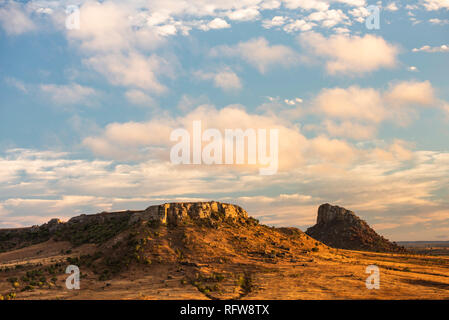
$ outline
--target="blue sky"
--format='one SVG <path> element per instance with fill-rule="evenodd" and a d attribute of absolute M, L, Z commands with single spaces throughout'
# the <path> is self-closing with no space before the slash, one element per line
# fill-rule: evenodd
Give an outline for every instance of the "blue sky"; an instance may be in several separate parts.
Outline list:
<path fill-rule="evenodd" d="M 296 226 L 304 229 L 315 222 L 318 205 L 325 202 L 341 205 L 358 213 L 381 233 L 394 240 L 449 240 L 449 58 L 449 1 L 443 0 L 391 1 L 339 0 L 137 1 L 0 1 L 0 227 L 16 227 L 42 223 L 54 217 L 68 218 L 77 214 L 124 209 L 142 209 L 149 205 L 169 201 L 215 199 L 239 204 L 267 224 Z M 257 168 L 245 166 L 174 166 L 168 159 L 172 144 L 168 137 L 174 128 L 190 126 L 193 120 L 202 120 L 206 127 L 222 130 L 236 128 L 278 128 L 280 132 L 279 171 L 275 176 L 259 176 Z M 370 18 L 369 5 L 380 7 L 380 28 L 368 30 L 364 21 Z M 75 4 L 79 9 L 79 27 L 68 29 L 66 7 Z"/>

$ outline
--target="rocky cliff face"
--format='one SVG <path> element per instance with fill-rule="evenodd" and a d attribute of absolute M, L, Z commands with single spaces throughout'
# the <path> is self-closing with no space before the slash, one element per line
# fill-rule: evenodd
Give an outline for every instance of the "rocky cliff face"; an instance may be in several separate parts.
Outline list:
<path fill-rule="evenodd" d="M 338 206 L 333 206 L 329 204 L 323 204 L 318 208 L 317 224 L 305 231 L 308 235 L 332 247 L 353 250 L 363 250 L 381 252 L 400 252 L 405 251 L 405 249 L 391 242 L 375 232 L 368 224 L 357 216 L 354 212 Z"/>
<path fill-rule="evenodd" d="M 167 203 L 160 205 L 151 206 L 141 212 L 137 212 L 133 214 L 130 220 L 130 223 L 140 220 L 147 221 L 157 221 L 163 224 L 169 224 L 176 225 L 184 221 L 200 220 L 217 221 L 223 221 L 244 222 L 248 219 L 248 215 L 246 211 L 240 207 L 235 205 L 212 201 L 210 202 L 196 202 L 192 203 L 188 202 L 182 203 Z"/>

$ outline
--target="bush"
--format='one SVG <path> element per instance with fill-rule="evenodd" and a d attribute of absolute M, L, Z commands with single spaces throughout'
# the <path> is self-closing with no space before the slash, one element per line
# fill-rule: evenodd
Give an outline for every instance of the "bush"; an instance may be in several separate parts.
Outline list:
<path fill-rule="evenodd" d="M 5 296 L 5 300 L 12 300 L 16 298 L 16 293 L 12 292 L 10 293 Z"/>

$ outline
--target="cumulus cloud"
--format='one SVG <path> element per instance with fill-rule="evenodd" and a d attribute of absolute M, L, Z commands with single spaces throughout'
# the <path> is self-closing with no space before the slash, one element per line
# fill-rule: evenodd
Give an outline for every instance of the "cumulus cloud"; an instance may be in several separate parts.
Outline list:
<path fill-rule="evenodd" d="M 279 65 L 286 67 L 297 63 L 299 59 L 298 55 L 295 51 L 288 47 L 283 45 L 270 45 L 268 41 L 262 37 L 252 39 L 246 42 L 241 42 L 234 46 L 226 46 L 226 45 L 213 48 L 210 53 L 214 57 L 226 56 L 231 57 L 238 57 L 244 60 L 258 69 L 260 73 L 266 73 L 272 66 Z"/>
<path fill-rule="evenodd" d="M 390 86 L 390 90 L 386 94 L 386 99 L 394 104 L 407 105 L 416 105 L 427 106 L 431 105 L 435 103 L 435 91 L 430 82 L 428 81 L 421 82 L 413 81 L 405 81 Z"/>
<path fill-rule="evenodd" d="M 283 16 L 276 16 L 269 20 L 263 20 L 262 25 L 264 28 L 269 29 L 274 27 L 278 27 L 284 25 L 287 20 L 287 18 Z"/>
<path fill-rule="evenodd" d="M 116 53 L 101 55 L 97 55 L 84 59 L 84 63 L 106 77 L 109 82 L 115 85 L 130 86 L 151 90 L 152 92 L 159 93 L 166 91 L 166 87 L 160 83 L 155 73 L 161 72 L 168 64 L 164 59 L 154 54 L 148 57 L 145 56 L 136 52 L 132 52 L 128 54 Z"/>
<path fill-rule="evenodd" d="M 386 7 L 385 5 L 385 10 L 390 11 L 394 11 L 392 12 L 399 10 L 399 8 L 398 8 L 396 3 L 394 2 L 390 2 Z"/>
<path fill-rule="evenodd" d="M 377 70 L 381 68 L 391 68 L 397 65 L 397 57 L 399 50 L 396 46 L 387 42 L 381 37 L 368 34 L 362 37 L 358 36 L 351 36 L 342 34 L 338 35 L 334 35 L 327 38 L 320 34 L 313 32 L 309 32 L 300 35 L 298 38 L 302 46 L 312 54 L 325 59 L 326 69 L 328 73 L 333 75 L 340 74 L 353 74 L 357 75 Z"/>
<path fill-rule="evenodd" d="M 330 120 L 325 120 L 323 123 L 324 128 L 329 135 L 333 137 L 347 138 L 357 140 L 368 140 L 374 138 L 377 132 L 377 126 L 370 124 L 363 124 L 357 123 L 353 121 L 342 121 L 338 123 L 334 121 Z"/>
<path fill-rule="evenodd" d="M 229 19 L 239 21 L 250 21 L 259 18 L 260 14 L 259 10 L 255 7 L 250 7 L 248 8 L 241 9 L 230 11 L 227 15 Z"/>
<path fill-rule="evenodd" d="M 430 11 L 444 9 L 448 10 L 449 8 L 449 1 L 447 0 L 423 0 L 423 5 L 426 9 L 426 10 Z"/>
<path fill-rule="evenodd" d="M 209 29 L 221 29 L 230 28 L 230 24 L 226 22 L 226 20 L 220 18 L 216 18 L 212 20 L 207 24 L 207 26 Z"/>
<path fill-rule="evenodd" d="M 329 5 L 327 1 L 313 0 L 284 0 L 284 5 L 289 9 L 297 9 L 299 8 L 307 10 L 311 10 L 313 9 L 319 11 L 324 11 L 328 9 Z"/>
<path fill-rule="evenodd" d="M 312 22 L 305 21 L 304 19 L 297 19 L 287 24 L 282 29 L 288 33 L 299 31 L 308 31 L 312 29 L 316 24 Z"/>
<path fill-rule="evenodd" d="M 415 48 L 411 51 L 416 52 L 427 52 L 431 53 L 440 52 L 449 52 L 449 46 L 444 44 L 443 45 L 436 47 L 432 47 L 428 45 L 425 45 L 420 48 Z"/>
<path fill-rule="evenodd" d="M 365 7 L 362 6 L 354 8 L 350 10 L 349 9 L 349 14 L 352 15 L 357 22 L 362 23 L 364 22 L 366 17 L 370 15 L 370 13 L 368 9 Z"/>
<path fill-rule="evenodd" d="M 449 24 L 449 20 L 448 19 L 443 19 L 433 18 L 429 19 L 430 24 L 441 25 Z"/>
<path fill-rule="evenodd" d="M 348 18 L 341 9 L 336 10 L 332 9 L 334 10 L 320 11 L 316 11 L 312 13 L 307 17 L 311 21 L 316 21 L 320 22 L 323 27 L 329 28 L 348 20 Z"/>
<path fill-rule="evenodd" d="M 153 98 L 140 90 L 132 89 L 127 91 L 126 91 L 125 95 L 128 100 L 132 103 L 138 105 L 150 106 L 154 106 L 155 102 Z"/>
<path fill-rule="evenodd" d="M 242 85 L 240 79 L 236 73 L 226 67 L 225 69 L 214 72 L 208 72 L 198 71 L 193 74 L 200 79 L 205 80 L 213 80 L 214 86 L 222 89 L 225 91 L 231 91 L 241 89 Z"/>
<path fill-rule="evenodd" d="M 107 126 L 102 134 L 84 139 L 83 144 L 99 156 L 116 159 L 140 160 L 149 157 L 167 161 L 169 154 L 168 150 L 173 143 L 169 140 L 171 131 L 177 128 L 186 128 L 190 133 L 193 121 L 201 120 L 203 129 L 214 128 L 222 132 L 226 129 L 234 129 L 241 128 L 245 130 L 249 128 L 256 129 L 279 129 L 281 138 L 279 142 L 279 167 L 283 169 L 293 167 L 303 161 L 302 146 L 306 146 L 306 138 L 292 125 L 267 115 L 260 115 L 248 113 L 237 106 L 229 106 L 219 110 L 211 106 L 202 106 L 191 111 L 183 117 L 166 117 L 146 122 L 113 123 Z M 299 146 L 294 153 L 291 149 L 291 143 Z M 249 170 L 258 170 L 258 166 L 251 166 Z M 249 169 L 238 165 L 238 168 Z"/>
<path fill-rule="evenodd" d="M 323 89 L 315 99 L 314 104 L 316 108 L 328 116 L 339 119 L 354 119 L 378 123 L 384 120 L 386 116 L 386 111 L 384 107 L 381 94 L 376 90 L 372 88 L 361 88 L 356 86 L 352 86 L 346 89 L 342 88 L 327 89 Z"/>
<path fill-rule="evenodd" d="M 261 128 L 268 129 L 275 128 L 279 129 L 279 171 L 288 171 L 300 167 L 306 163 L 312 163 L 316 165 L 320 163 L 333 163 L 340 165 L 348 166 L 355 162 L 365 159 L 380 159 L 384 161 L 409 160 L 405 146 L 396 144 L 372 149 L 350 143 L 344 139 L 359 140 L 373 138 L 377 129 L 376 125 L 389 117 L 388 108 L 382 104 L 382 94 L 371 89 L 363 89 L 351 86 L 348 91 L 331 89 L 324 91 L 316 100 L 316 108 L 324 108 L 323 112 L 327 117 L 320 130 L 315 130 L 320 134 L 312 138 L 306 138 L 292 120 L 294 117 L 284 117 L 282 111 L 275 114 L 269 112 L 258 114 L 250 113 L 236 106 L 228 106 L 222 109 L 218 110 L 211 106 L 204 105 L 189 112 L 184 116 L 175 117 L 169 116 L 144 122 L 113 123 L 107 126 L 101 134 L 83 139 L 83 144 L 97 155 L 108 159 L 131 160 L 156 159 L 168 161 L 169 149 L 173 143 L 169 140 L 170 132 L 177 128 L 186 128 L 190 133 L 193 121 L 202 120 L 202 129 L 215 128 L 222 132 L 226 129 L 240 128 L 245 130 L 249 128 L 256 129 Z M 237 166 L 236 170 L 257 170 L 254 166 L 252 168 Z M 366 105 L 373 96 L 377 100 L 377 104 Z M 376 114 L 369 108 L 375 108 L 381 115 Z M 329 106 L 329 102 L 337 101 L 336 105 Z M 292 144 L 298 147 L 292 149 Z"/>
<path fill-rule="evenodd" d="M 429 81 L 404 81 L 390 83 L 389 88 L 383 91 L 372 88 L 361 88 L 357 86 L 353 86 L 346 88 L 338 88 L 324 89 L 313 99 L 311 112 L 323 115 L 327 118 L 320 127 L 307 125 L 310 130 L 317 131 L 326 130 L 331 136 L 344 137 L 359 140 L 371 138 L 377 131 L 377 126 L 382 122 L 387 121 L 403 126 L 408 125 L 420 112 L 419 107 L 429 107 L 444 110 L 444 102 L 437 98 L 435 90 Z"/>

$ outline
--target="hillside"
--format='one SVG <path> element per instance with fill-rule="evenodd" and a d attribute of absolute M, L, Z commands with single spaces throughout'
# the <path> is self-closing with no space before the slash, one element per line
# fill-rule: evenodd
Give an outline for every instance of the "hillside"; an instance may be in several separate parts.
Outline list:
<path fill-rule="evenodd" d="M 30 228 L 0 230 L 0 241 L 3 251 L 0 255 L 0 295 L 5 298 L 26 299 L 312 299 L 433 298 L 447 298 L 449 285 L 449 259 L 407 255 L 396 255 L 332 249 L 295 228 L 274 228 L 260 224 L 256 219 L 249 217 L 245 210 L 235 205 L 216 202 L 198 202 L 194 203 L 169 203 L 151 207 L 141 211 L 106 212 L 75 217 L 64 223 L 54 219 L 43 225 Z M 376 263 L 382 270 L 382 290 L 367 290 L 365 286 L 365 267 Z M 68 290 L 65 286 L 65 268 L 70 264 L 79 266 L 81 273 L 81 290 Z M 422 290 L 416 291 L 417 284 Z"/>

